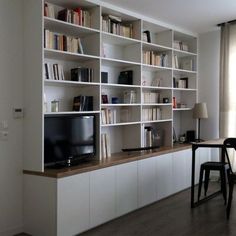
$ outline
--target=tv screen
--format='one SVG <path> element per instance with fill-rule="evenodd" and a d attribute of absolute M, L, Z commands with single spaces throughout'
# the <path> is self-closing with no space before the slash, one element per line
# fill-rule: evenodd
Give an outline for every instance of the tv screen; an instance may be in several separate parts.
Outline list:
<path fill-rule="evenodd" d="M 44 160 L 45 166 L 50 166 L 56 164 L 66 164 L 71 157 L 71 161 L 82 159 L 87 157 L 91 157 L 95 155 L 95 116 L 83 115 L 85 116 L 51 116 L 45 117 L 44 126 Z"/>

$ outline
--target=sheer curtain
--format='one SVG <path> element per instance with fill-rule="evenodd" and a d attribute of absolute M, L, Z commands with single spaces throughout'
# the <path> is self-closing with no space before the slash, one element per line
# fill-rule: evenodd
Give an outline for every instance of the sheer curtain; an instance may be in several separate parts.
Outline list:
<path fill-rule="evenodd" d="M 225 23 L 221 28 L 221 43 L 220 74 L 220 125 L 219 123 L 220 131 L 220 137 L 236 137 L 236 23 Z M 236 157 L 231 155 L 232 166 L 235 171 L 236 168 Z"/>

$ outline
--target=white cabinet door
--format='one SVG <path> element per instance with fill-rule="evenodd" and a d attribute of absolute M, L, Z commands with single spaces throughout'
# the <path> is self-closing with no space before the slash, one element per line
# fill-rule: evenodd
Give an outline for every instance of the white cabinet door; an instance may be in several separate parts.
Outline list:
<path fill-rule="evenodd" d="M 137 178 L 137 161 L 133 162 L 132 162 L 116 166 L 116 212 L 117 217 L 125 214 L 138 208 L 138 200 L 137 193 L 138 189 Z"/>
<path fill-rule="evenodd" d="M 192 166 L 192 149 L 187 149 L 189 150 L 185 150 L 186 166 L 186 184 L 185 188 L 187 188 L 191 186 Z"/>
<path fill-rule="evenodd" d="M 187 184 L 186 185 L 187 179 L 187 174 L 186 161 L 188 153 L 187 150 L 183 150 L 185 151 L 174 152 L 173 155 L 173 187 L 174 193 L 178 192 L 186 188 Z"/>
<path fill-rule="evenodd" d="M 156 157 L 151 157 L 153 158 L 149 158 L 142 160 L 138 161 L 138 206 L 141 207 L 151 203 L 157 200 L 157 189 L 156 178 L 157 180 L 156 171 L 156 164 L 155 166 Z"/>
<path fill-rule="evenodd" d="M 98 170 L 90 172 L 90 227 L 94 227 L 115 218 L 116 214 L 116 204 L 115 181 L 115 167 L 107 167 L 109 168 L 105 168 Z"/>
<path fill-rule="evenodd" d="M 57 185 L 58 192 L 57 203 L 57 235 L 60 236 L 66 236 L 64 235 L 70 236 L 75 235 L 88 229 L 89 227 L 89 173 L 83 173 L 85 174 L 80 174 L 72 176 L 59 179 Z"/>
<path fill-rule="evenodd" d="M 173 183 L 172 164 L 172 154 L 164 154 L 166 155 L 157 156 L 156 159 L 156 165 L 157 177 L 156 181 L 157 189 L 157 199 L 159 200 L 172 194 L 173 192 Z"/>

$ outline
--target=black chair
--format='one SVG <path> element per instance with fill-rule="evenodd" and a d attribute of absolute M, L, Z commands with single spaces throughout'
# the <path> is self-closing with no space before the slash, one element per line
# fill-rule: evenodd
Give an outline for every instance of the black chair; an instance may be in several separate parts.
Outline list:
<path fill-rule="evenodd" d="M 224 140 L 224 149 L 229 166 L 229 173 L 228 177 L 229 187 L 229 193 L 227 206 L 226 211 L 227 215 L 227 219 L 229 219 L 230 213 L 231 205 L 233 194 L 234 184 L 236 181 L 236 173 L 233 172 L 229 156 L 227 150 L 227 148 L 233 148 L 236 152 L 236 138 L 228 138 Z"/>
<path fill-rule="evenodd" d="M 200 171 L 199 181 L 198 192 L 198 201 L 200 200 L 202 184 L 204 172 L 205 172 L 204 187 L 205 192 L 205 196 L 206 196 L 208 188 L 209 182 L 210 171 L 218 171 L 220 172 L 221 186 L 221 191 L 222 191 L 225 203 L 226 205 L 227 199 L 227 178 L 229 170 L 229 166 L 228 163 L 218 162 L 209 162 L 211 161 L 201 164 Z"/>

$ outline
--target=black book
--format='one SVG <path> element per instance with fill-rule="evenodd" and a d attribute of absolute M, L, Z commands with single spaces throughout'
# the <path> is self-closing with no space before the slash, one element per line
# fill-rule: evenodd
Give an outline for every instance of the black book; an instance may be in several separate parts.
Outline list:
<path fill-rule="evenodd" d="M 188 88 L 188 77 L 182 77 L 184 78 L 180 78 L 180 80 L 184 80 L 185 82 L 185 88 Z"/>
<path fill-rule="evenodd" d="M 147 31 L 142 32 L 146 34 L 147 38 L 147 42 L 150 43 L 151 43 L 151 35 L 149 30 L 145 30 Z"/>
<path fill-rule="evenodd" d="M 133 71 L 131 70 L 127 70 L 129 71 L 121 71 L 118 79 L 118 84 L 123 84 L 132 85 L 133 83 Z"/>

